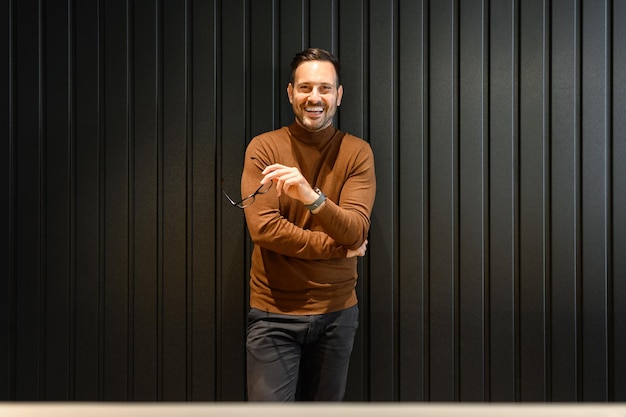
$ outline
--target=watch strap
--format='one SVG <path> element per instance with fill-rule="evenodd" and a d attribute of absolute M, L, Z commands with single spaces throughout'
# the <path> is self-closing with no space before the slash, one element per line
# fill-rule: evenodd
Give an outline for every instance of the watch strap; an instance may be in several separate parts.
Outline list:
<path fill-rule="evenodd" d="M 326 199 L 326 197 L 323 192 L 316 187 L 315 186 L 314 191 L 319 194 L 319 197 L 312 203 L 304 206 L 309 210 L 311 211 L 315 210 L 321 206 Z"/>

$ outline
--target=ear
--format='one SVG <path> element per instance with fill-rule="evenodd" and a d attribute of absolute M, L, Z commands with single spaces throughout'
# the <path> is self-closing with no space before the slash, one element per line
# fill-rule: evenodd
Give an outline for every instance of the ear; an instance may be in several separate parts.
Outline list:
<path fill-rule="evenodd" d="M 343 87 L 344 86 L 340 85 L 337 91 L 337 98 L 336 105 L 339 106 L 340 106 L 342 100 L 343 92 Z"/>
<path fill-rule="evenodd" d="M 288 97 L 290 103 L 293 103 L 293 86 L 290 82 L 287 87 L 287 91 Z"/>

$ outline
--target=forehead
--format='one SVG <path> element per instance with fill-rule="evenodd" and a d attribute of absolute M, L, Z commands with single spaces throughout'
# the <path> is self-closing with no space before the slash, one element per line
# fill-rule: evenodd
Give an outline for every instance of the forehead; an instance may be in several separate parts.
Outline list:
<path fill-rule="evenodd" d="M 295 84 L 310 83 L 321 83 L 336 84 L 336 72 L 332 63 L 327 61 L 305 61 L 297 67 L 294 77 Z"/>

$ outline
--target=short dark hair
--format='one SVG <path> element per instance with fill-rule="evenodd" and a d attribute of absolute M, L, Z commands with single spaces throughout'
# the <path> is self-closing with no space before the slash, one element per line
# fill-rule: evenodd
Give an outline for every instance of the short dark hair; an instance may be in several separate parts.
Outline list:
<path fill-rule="evenodd" d="M 297 68 L 303 63 L 309 61 L 326 61 L 332 63 L 335 69 L 337 81 L 337 85 L 340 85 L 340 64 L 338 59 L 331 53 L 321 48 L 308 48 L 296 54 L 293 59 L 290 66 L 291 68 L 291 83 L 295 82 L 295 73 Z"/>

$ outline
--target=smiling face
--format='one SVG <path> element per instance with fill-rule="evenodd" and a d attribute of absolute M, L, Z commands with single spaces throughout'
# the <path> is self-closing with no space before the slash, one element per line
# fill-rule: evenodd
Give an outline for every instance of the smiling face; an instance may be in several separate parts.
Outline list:
<path fill-rule="evenodd" d="M 333 63 L 326 61 L 305 61 L 296 68 L 293 83 L 289 83 L 287 90 L 288 96 L 294 112 L 297 123 L 307 130 L 313 132 L 320 131 L 331 125 L 338 106 L 340 105 L 343 92 L 342 86 L 337 86 L 337 75 Z"/>

